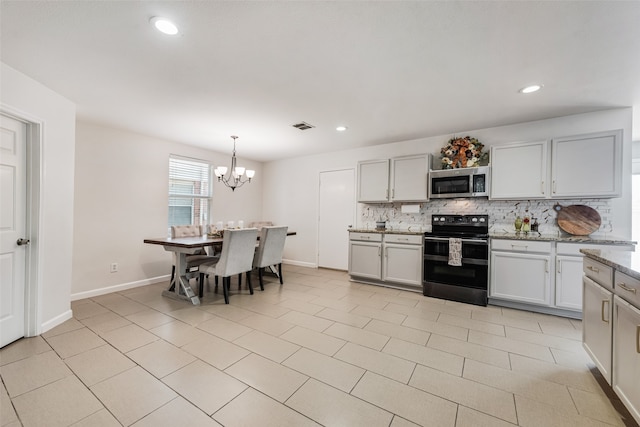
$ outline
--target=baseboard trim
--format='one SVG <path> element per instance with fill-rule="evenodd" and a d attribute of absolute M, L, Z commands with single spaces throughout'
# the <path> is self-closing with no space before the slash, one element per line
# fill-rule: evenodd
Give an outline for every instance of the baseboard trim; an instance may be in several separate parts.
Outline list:
<path fill-rule="evenodd" d="M 41 324 L 41 329 L 40 334 L 44 333 L 57 326 L 72 318 L 73 316 L 72 310 L 68 310 L 63 313 Z"/>
<path fill-rule="evenodd" d="M 317 264 L 313 263 L 298 261 L 293 260 L 283 259 L 283 264 L 305 267 L 310 268 L 318 268 Z"/>
<path fill-rule="evenodd" d="M 156 277 L 112 286 L 71 294 L 71 301 L 79 300 L 121 291 L 135 288 L 170 280 L 170 274 Z"/>

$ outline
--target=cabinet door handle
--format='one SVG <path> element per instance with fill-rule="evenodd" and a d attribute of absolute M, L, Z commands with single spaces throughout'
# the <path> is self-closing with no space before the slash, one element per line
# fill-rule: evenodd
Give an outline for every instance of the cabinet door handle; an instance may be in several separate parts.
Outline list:
<path fill-rule="evenodd" d="M 637 325 L 636 330 L 636 350 L 640 355 L 640 325 Z"/>
<path fill-rule="evenodd" d="M 381 256 L 381 248 L 379 245 L 378 250 L 378 256 Z"/>
<path fill-rule="evenodd" d="M 545 194 L 544 181 L 541 181 L 541 193 L 544 195 Z"/>
<path fill-rule="evenodd" d="M 556 193 L 556 182 L 554 179 L 552 182 L 553 189 L 553 193 Z"/>
<path fill-rule="evenodd" d="M 628 286 L 623 282 L 621 282 L 616 285 L 626 291 L 631 292 L 635 294 L 637 291 L 637 289 Z"/>
<path fill-rule="evenodd" d="M 545 272 L 549 272 L 549 264 L 548 260 L 545 259 Z"/>
<path fill-rule="evenodd" d="M 591 266 L 587 266 L 587 270 L 588 269 L 596 273 L 599 273 L 599 269 Z"/>
<path fill-rule="evenodd" d="M 395 189 L 396 188 L 392 189 L 392 198 L 396 197 L 395 196 Z"/>
<path fill-rule="evenodd" d="M 528 246 L 529 245 L 517 245 L 511 244 L 512 249 L 519 248 L 523 248 L 523 250 L 527 250 Z"/>
<path fill-rule="evenodd" d="M 387 195 L 385 196 L 388 200 L 389 196 L 389 190 L 387 187 L 386 192 L 385 194 Z"/>
<path fill-rule="evenodd" d="M 605 316 L 605 304 L 607 304 L 607 305 L 611 302 L 608 300 L 602 300 L 601 307 L 601 320 L 606 323 L 609 323 L 609 319 L 606 319 Z"/>
<path fill-rule="evenodd" d="M 559 260 L 557 260 L 557 273 L 561 273 L 561 261 Z"/>

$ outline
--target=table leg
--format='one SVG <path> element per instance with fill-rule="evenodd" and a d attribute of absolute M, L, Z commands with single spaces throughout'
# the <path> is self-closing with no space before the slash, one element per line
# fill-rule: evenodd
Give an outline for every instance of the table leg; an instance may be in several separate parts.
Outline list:
<path fill-rule="evenodd" d="M 163 291 L 163 295 L 175 299 L 184 300 L 188 300 L 195 305 L 199 305 L 200 301 L 198 297 L 192 289 L 186 276 L 187 270 L 186 254 L 178 251 L 176 259 L 176 273 L 172 282 L 168 290 Z"/>

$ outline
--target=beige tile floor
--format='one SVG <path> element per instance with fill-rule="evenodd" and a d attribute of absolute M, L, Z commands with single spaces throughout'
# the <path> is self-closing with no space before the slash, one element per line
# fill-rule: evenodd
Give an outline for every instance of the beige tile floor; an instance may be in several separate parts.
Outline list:
<path fill-rule="evenodd" d="M 308 425 L 343 426 L 635 426 L 597 379 L 598 375 L 581 346 L 581 321 L 491 306 L 481 307 L 428 298 L 420 294 L 350 282 L 345 272 L 284 266 L 285 286 L 268 277 L 265 291 L 250 295 L 234 286 L 230 305 L 224 305 L 221 295 L 209 291 L 199 307 L 160 296 L 165 283 L 73 302 L 74 318 L 38 337 L 22 339 L 0 350 L 1 400 L 1 426 L 304 426 Z"/>

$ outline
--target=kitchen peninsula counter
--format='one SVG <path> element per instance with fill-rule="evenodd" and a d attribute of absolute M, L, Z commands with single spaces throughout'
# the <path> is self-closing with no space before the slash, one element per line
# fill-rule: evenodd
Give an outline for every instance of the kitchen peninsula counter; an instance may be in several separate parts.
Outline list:
<path fill-rule="evenodd" d="M 582 249 L 579 251 L 587 257 L 595 260 L 624 273 L 640 281 L 640 252 L 620 251 L 610 250 L 586 249 Z"/>

